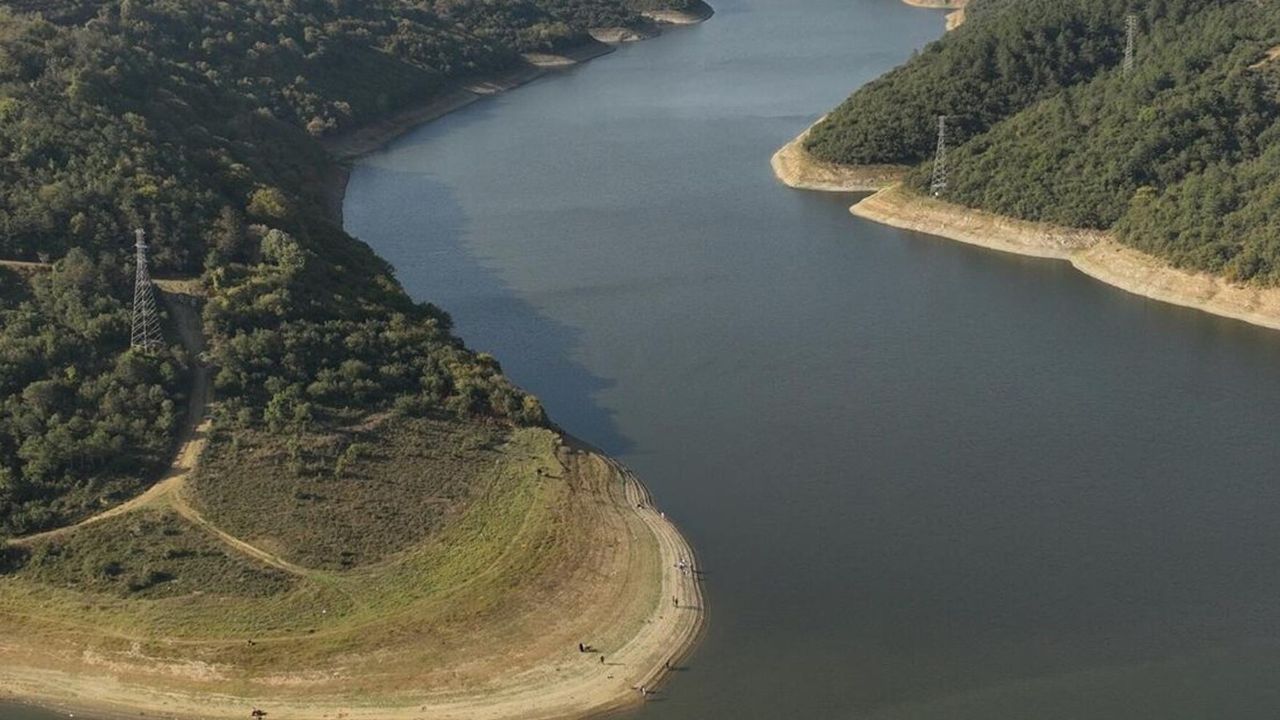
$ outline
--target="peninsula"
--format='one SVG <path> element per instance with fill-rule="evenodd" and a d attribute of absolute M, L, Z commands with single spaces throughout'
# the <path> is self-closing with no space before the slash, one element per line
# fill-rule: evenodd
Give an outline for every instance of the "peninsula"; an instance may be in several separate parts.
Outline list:
<path fill-rule="evenodd" d="M 1275 88 L 1280 86 L 1280 17 L 1256 2 L 1181 0 L 1136 8 L 1105 0 L 1042 3 L 973 0 L 964 23 L 900 67 L 864 87 L 773 157 L 778 179 L 795 188 L 832 191 L 878 191 L 853 206 L 852 213 L 879 222 L 1010 252 L 1066 260 L 1090 276 L 1139 295 L 1280 329 L 1280 204 L 1269 190 L 1279 182 L 1280 108 Z M 939 116 L 946 116 L 946 181 L 939 189 L 933 171 Z"/>
<path fill-rule="evenodd" d="M 495 358 L 470 350 L 454 334 L 446 311 L 408 298 L 388 265 L 340 227 L 344 163 L 418 123 L 611 49 L 597 38 L 638 39 L 712 14 L 699 0 L 514 0 L 508 3 L 352 3 L 21 0 L 0 5 L 0 188 L 0 404 L 0 697 L 114 717 L 243 717 L 253 708 L 289 718 L 561 718 L 603 712 L 640 701 L 693 646 L 706 619 L 693 551 L 629 470 L 558 429 L 535 398 L 507 380 Z"/>

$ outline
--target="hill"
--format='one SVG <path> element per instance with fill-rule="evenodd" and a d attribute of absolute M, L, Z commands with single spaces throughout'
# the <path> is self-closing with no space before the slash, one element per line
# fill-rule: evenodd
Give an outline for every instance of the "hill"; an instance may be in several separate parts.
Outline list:
<path fill-rule="evenodd" d="M 52 392 L 57 386 L 112 385 L 108 370 L 125 356 L 131 229 L 144 227 L 151 242 L 154 275 L 199 278 L 207 294 L 204 328 L 223 422 L 252 425 L 284 414 L 292 425 L 324 424 L 348 408 L 442 409 L 460 416 L 487 417 L 534 425 L 546 423 L 537 401 L 507 383 L 493 359 L 468 352 L 450 333 L 449 317 L 435 307 L 413 303 L 396 283 L 388 266 L 326 216 L 322 179 L 332 162 L 317 141 L 446 94 L 475 77 L 528 66 L 522 54 L 560 52 L 589 42 L 593 23 L 646 24 L 640 11 L 688 4 L 682 0 L 559 0 L 463 1 L 426 5 L 399 0 L 368 3 L 262 0 L 241 3 L 113 0 L 19 0 L 0 7 L 0 261 L 53 261 L 54 276 L 80 288 L 77 298 L 5 293 L 0 310 L 30 322 L 7 322 L 0 357 L 0 399 L 43 388 L 47 397 L 0 426 L 0 532 L 19 534 L 70 522 L 154 479 L 181 415 L 180 357 L 163 369 L 167 385 L 149 376 L 147 390 L 173 408 L 102 403 L 102 393 Z M 116 458 L 109 464 L 93 455 L 71 456 L 53 440 L 72 419 L 81 436 L 96 427 Z M 48 313 L 74 302 L 82 305 L 59 331 Z M 126 465 L 136 469 L 132 481 L 117 477 Z M 124 384 L 137 399 L 139 378 Z M 131 367 L 156 361 L 130 357 Z"/>
<path fill-rule="evenodd" d="M 326 182 L 337 166 L 323 143 L 490 77 L 527 72 L 530 55 L 574 54 L 596 45 L 589 32 L 601 26 L 652 32 L 651 14 L 705 7 L 685 0 L 373 0 L 18 0 L 0 3 L 0 478 L 0 685 L 27 698 L 72 700 L 94 697 L 117 708 L 141 709 L 182 696 L 188 715 L 204 711 L 218 695 L 222 714 L 239 716 L 251 699 L 301 717 L 345 706 L 392 708 L 478 693 L 503 669 L 526 669 L 503 697 L 564 713 L 612 706 L 694 638 L 699 614 L 658 617 L 677 580 L 661 570 L 691 552 L 666 520 L 647 509 L 643 488 L 615 465 L 593 453 L 570 451 L 536 399 L 507 380 L 495 358 L 471 351 L 454 335 L 447 312 L 408 297 L 387 265 L 329 214 Z M 165 336 L 162 351 L 130 350 L 133 227 L 148 232 Z M 573 646 L 587 636 L 632 659 L 625 672 L 585 665 L 564 677 L 572 691 L 536 699 L 527 678 L 580 658 Z M 492 663 L 470 664 L 467 637 L 490 644 Z M 520 716 L 524 704 L 474 710 Z M 394 656 L 395 673 L 374 662 Z"/>
<path fill-rule="evenodd" d="M 1280 41 L 1280 17 L 1272 3 L 1247 0 L 1168 0 L 1134 3 L 1106 0 L 1030 1 L 977 0 L 969 6 L 966 22 L 897 69 L 858 91 L 813 128 L 803 146 L 814 159 L 837 164 L 887 164 L 907 166 L 906 187 L 921 193 L 928 191 L 937 115 L 947 115 L 953 136 L 943 201 L 1021 220 L 1106 232 L 1119 243 L 1187 271 L 1210 273 L 1227 281 L 1271 288 L 1280 283 L 1280 176 L 1280 65 L 1270 60 Z M 1139 19 L 1134 70 L 1127 74 L 1122 69 L 1125 17 L 1131 12 Z"/>

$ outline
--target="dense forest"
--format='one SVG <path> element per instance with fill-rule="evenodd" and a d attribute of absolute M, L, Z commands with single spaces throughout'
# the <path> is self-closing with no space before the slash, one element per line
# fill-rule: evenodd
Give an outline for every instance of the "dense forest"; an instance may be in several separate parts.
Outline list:
<path fill-rule="evenodd" d="M 590 41 L 586 30 L 595 26 L 641 24 L 640 10 L 686 5 L 685 0 L 239 0 L 18 0 L 0 5 L 0 260 L 43 261 L 53 267 L 31 272 L 0 270 L 0 535 L 25 533 L 67 522 L 156 480 L 175 441 L 190 362 L 176 341 L 165 352 L 146 355 L 128 350 L 132 228 L 143 227 L 151 238 L 153 273 L 199 279 L 206 295 L 204 325 L 221 429 L 253 425 L 284 433 L 317 431 L 357 413 L 382 408 L 417 414 L 441 413 L 515 423 L 546 423 L 540 404 L 507 381 L 492 358 L 469 351 L 452 334 L 447 314 L 406 296 L 387 265 L 325 215 L 320 180 L 331 163 L 318 141 L 454 87 L 461 79 L 519 66 L 524 52 L 553 51 Z"/>
<path fill-rule="evenodd" d="M 813 131 L 806 147 L 819 158 L 846 163 L 894 163 L 915 166 L 907 181 L 921 191 L 928 187 L 937 115 L 947 115 L 954 134 L 945 200 L 1022 218 L 1111 231 L 1123 242 L 1183 267 L 1219 273 L 1233 280 L 1280 285 L 1280 62 L 1272 54 L 1280 44 L 1280 14 L 1272 3 L 1249 0 L 1049 1 L 977 0 L 967 22 L 896 70 L 858 91 Z M 1122 71 L 1125 16 L 1132 12 L 1139 20 L 1133 71 Z"/>
<path fill-rule="evenodd" d="M 0 454 L 7 462 L 0 464 L 0 532 L 18 532 L 43 526 L 65 515 L 79 515 L 103 499 L 131 495 L 165 465 L 180 411 L 189 360 L 178 347 L 147 355 L 128 352 L 131 314 L 126 304 L 132 278 L 118 265 L 92 261 L 82 250 L 74 249 L 52 271 L 24 274 L 0 267 Z"/>

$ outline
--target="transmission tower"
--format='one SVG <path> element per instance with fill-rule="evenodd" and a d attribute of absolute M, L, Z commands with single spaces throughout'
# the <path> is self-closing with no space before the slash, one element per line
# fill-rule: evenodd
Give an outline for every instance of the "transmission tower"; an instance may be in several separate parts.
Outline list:
<path fill-rule="evenodd" d="M 159 318 L 155 300 L 153 285 L 148 268 L 147 252 L 148 247 L 145 241 L 145 232 L 139 228 L 136 232 L 136 275 L 132 319 L 131 348 L 145 352 L 155 351 L 162 347 Z"/>
<path fill-rule="evenodd" d="M 1138 20 L 1137 16 L 1133 14 L 1129 14 L 1126 18 L 1126 42 L 1122 66 L 1124 75 L 1129 75 L 1133 69 L 1135 48 L 1138 25 Z"/>
<path fill-rule="evenodd" d="M 938 134 L 936 150 L 932 173 L 932 178 L 930 187 L 931 193 L 934 197 L 939 197 L 947 185 L 946 126 L 947 116 L 941 114 L 938 118 Z"/>

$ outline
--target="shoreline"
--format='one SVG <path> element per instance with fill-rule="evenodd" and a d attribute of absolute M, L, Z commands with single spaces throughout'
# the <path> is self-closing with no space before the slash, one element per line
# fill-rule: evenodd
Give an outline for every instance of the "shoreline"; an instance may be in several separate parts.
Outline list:
<path fill-rule="evenodd" d="M 1142 297 L 1272 329 L 1280 329 L 1280 289 L 1239 285 L 1209 274 L 1179 269 L 1156 257 L 1120 244 L 1106 232 L 1075 229 L 1014 219 L 920 196 L 896 186 L 872 194 L 849 209 L 854 215 L 886 225 L 916 231 L 1000 251 L 1070 262 L 1077 270 L 1101 282 Z"/>
<path fill-rule="evenodd" d="M 969 0 L 901 0 L 907 5 L 918 8 L 950 11 L 945 17 L 945 31 L 951 31 L 962 25 L 966 18 L 966 10 Z"/>
<path fill-rule="evenodd" d="M 242 717 L 250 706 L 297 720 L 322 720 L 339 716 L 348 720 L 408 720 L 426 715 L 455 720 L 596 718 L 645 703 L 636 688 L 657 689 L 666 681 L 693 650 L 705 629 L 706 614 L 699 573 L 676 570 L 681 559 L 698 569 L 696 555 L 675 524 L 653 506 L 650 490 L 626 467 L 570 436 L 556 433 L 567 466 L 580 467 L 610 498 L 609 508 L 631 527 L 630 556 L 635 563 L 635 550 L 652 540 L 657 549 L 655 566 L 640 562 L 641 575 L 656 570 L 661 577 L 645 613 L 626 622 L 640 629 L 619 646 L 606 649 L 609 662 L 596 663 L 594 653 L 584 657 L 571 648 L 557 656 L 546 657 L 497 683 L 475 690 L 446 690 L 424 695 L 363 695 L 358 704 L 320 695 L 300 702 L 256 700 L 223 692 L 192 693 L 163 686 L 134 686 L 117 677 L 43 668 L 0 668 L 5 690 L 0 702 L 91 716 L 96 720 L 124 720 L 141 717 L 205 719 Z M 629 582 L 638 580 L 634 575 L 612 590 L 631 595 L 647 595 Z M 679 609 L 665 603 L 668 597 L 680 597 Z M 601 628 L 592 636 L 608 636 L 608 628 Z M 0 642 L 0 654 L 13 648 Z"/>
<path fill-rule="evenodd" d="M 567 69 L 613 52 L 622 44 L 654 38 L 667 29 L 692 26 L 710 19 L 714 14 L 714 8 L 700 0 L 693 11 L 648 11 L 641 14 L 650 21 L 646 34 L 618 28 L 593 28 L 588 31 L 592 39 L 559 53 L 525 53 L 525 64 L 500 73 L 461 80 L 450 90 L 440 95 L 402 109 L 386 117 L 355 127 L 319 141 L 333 161 L 320 173 L 319 186 L 326 215 L 339 226 L 343 225 L 343 205 L 353 161 L 379 150 L 410 131 L 489 96 L 510 91 L 550 73 Z"/>
<path fill-rule="evenodd" d="M 882 224 L 1007 253 L 1071 262 L 1076 269 L 1094 279 L 1135 295 L 1273 329 L 1280 329 L 1280 288 L 1261 288 L 1235 284 L 1210 274 L 1179 269 L 1160 259 L 1121 244 L 1104 232 L 1078 229 L 1015 219 L 926 197 L 903 189 L 897 180 L 882 179 L 881 166 L 840 166 L 815 160 L 800 147 L 807 130 L 776 153 L 772 163 L 778 180 L 795 189 L 831 192 L 874 192 L 849 208 L 853 215 Z"/>
<path fill-rule="evenodd" d="M 906 4 L 914 7 L 926 9 L 933 9 L 956 10 L 961 9 L 967 5 L 967 0 L 901 0 Z"/>
<path fill-rule="evenodd" d="M 320 183 L 325 213 L 339 226 L 343 225 L 343 204 L 353 161 L 381 149 L 391 142 L 419 127 L 467 106 L 487 96 L 509 91 L 551 72 L 569 68 L 581 63 L 614 52 L 615 47 L 593 39 L 563 53 L 533 53 L 525 55 L 524 64 L 499 74 L 480 76 L 462 81 L 450 90 L 422 102 L 411 105 L 387 116 L 318 141 L 331 157 L 330 165 L 322 171 Z"/>
<path fill-rule="evenodd" d="M 968 244 L 1009 253 L 1048 259 L 1070 260 L 1078 254 L 1108 241 L 1104 233 L 1067 228 L 1009 218 L 921 196 L 895 184 L 861 200 L 849 209 L 853 215 L 889 226 L 937 236 Z"/>
<path fill-rule="evenodd" d="M 776 177 L 787 186 L 797 189 L 827 192 L 869 192 L 879 190 L 902 179 L 909 168 L 905 166 L 885 165 L 851 166 L 817 160 L 804 149 L 804 142 L 813 128 L 828 116 L 823 115 L 803 132 L 778 150 L 771 158 L 770 163 Z"/>

